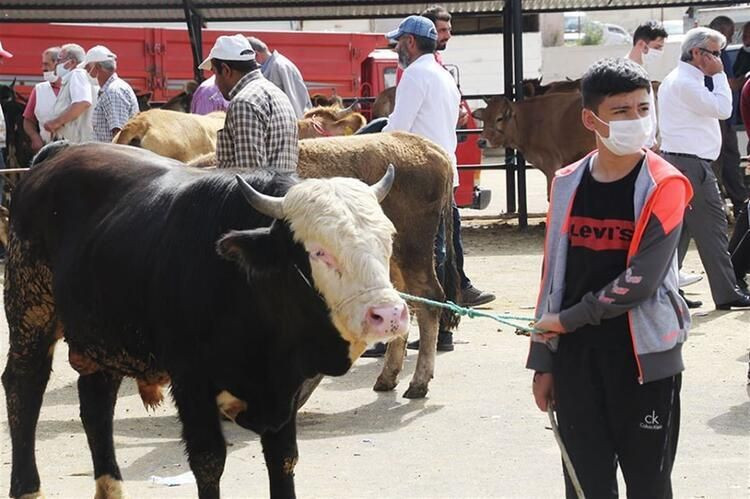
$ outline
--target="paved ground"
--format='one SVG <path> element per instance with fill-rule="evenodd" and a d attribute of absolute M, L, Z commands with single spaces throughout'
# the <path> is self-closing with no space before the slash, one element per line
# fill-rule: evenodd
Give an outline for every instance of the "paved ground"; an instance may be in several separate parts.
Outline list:
<path fill-rule="evenodd" d="M 402 398 L 417 356 L 409 353 L 401 383 L 394 393 L 379 394 L 370 390 L 381 366 L 381 360 L 361 359 L 346 377 L 325 380 L 298 416 L 300 456 L 296 477 L 299 497 L 561 497 L 563 488 L 558 451 L 544 414 L 535 409 L 530 393 L 530 373 L 523 369 L 528 340 L 488 320 L 464 320 L 458 333 L 456 351 L 438 356 L 436 377 L 426 400 L 412 401 Z M 750 331 L 750 311 L 717 312 L 707 305 L 694 317 L 695 325 L 685 351 L 687 368 L 683 383 L 683 413 L 679 449 L 673 479 L 676 497 L 750 497 L 750 403 L 745 385 Z M 149 414 L 143 409 L 132 380 L 123 384 L 115 418 L 115 442 L 129 498 L 196 497 L 194 485 L 168 487 L 151 483 L 150 476 L 173 477 L 188 471 L 179 437 L 180 427 L 171 403 Z M 68 365 L 64 342 L 58 348 L 38 427 L 37 454 L 43 487 L 49 497 L 89 497 L 93 496 L 92 466 L 78 412 L 75 373 Z M 477 285 L 500 294 L 492 310 L 529 315 L 534 301 L 541 260 L 542 230 L 538 225 L 523 233 L 513 227 L 474 221 L 466 231 L 467 268 Z M 230 447 L 222 488 L 225 497 L 267 497 L 267 481 L 258 437 L 228 423 L 224 427 Z M 0 412 L 0 493 L 7 492 L 10 469 L 10 448 L 5 411 Z M 535 178 L 531 205 L 544 209 L 543 178 Z M 705 280 L 689 288 L 693 297 L 711 303 Z M 7 325 L 0 319 L 0 355 L 3 368 L 7 349 Z M 695 250 L 690 251 L 687 270 L 701 271 Z"/>

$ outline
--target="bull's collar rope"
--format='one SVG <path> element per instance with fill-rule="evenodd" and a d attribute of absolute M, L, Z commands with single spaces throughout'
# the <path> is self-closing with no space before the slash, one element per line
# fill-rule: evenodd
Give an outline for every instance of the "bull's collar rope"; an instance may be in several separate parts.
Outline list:
<path fill-rule="evenodd" d="M 460 306 L 451 301 L 441 302 L 420 297 L 401 292 L 399 292 L 400 297 L 409 301 L 424 304 L 430 306 L 449 310 L 461 316 L 465 316 L 469 318 L 475 318 L 480 317 L 489 318 L 501 323 L 515 328 L 517 333 L 527 335 L 540 332 L 532 327 L 517 324 L 511 321 L 518 321 L 530 323 L 536 320 L 532 317 L 511 315 L 505 314 L 494 314 Z M 333 307 L 334 311 L 340 310 L 344 305 L 361 296 L 368 293 L 389 288 L 384 286 L 381 286 L 364 289 L 342 300 Z M 315 289 L 310 281 L 297 265 L 294 266 L 298 274 L 311 289 Z"/>
<path fill-rule="evenodd" d="M 536 320 L 532 317 L 511 315 L 505 314 L 496 314 L 485 312 L 470 308 L 460 306 L 450 301 L 444 302 L 436 301 L 400 292 L 399 295 L 406 300 L 435 307 L 449 310 L 461 316 L 466 316 L 469 318 L 474 318 L 481 317 L 493 319 L 501 323 L 515 328 L 525 334 L 540 332 L 533 328 L 517 324 L 511 321 L 532 322 Z"/>

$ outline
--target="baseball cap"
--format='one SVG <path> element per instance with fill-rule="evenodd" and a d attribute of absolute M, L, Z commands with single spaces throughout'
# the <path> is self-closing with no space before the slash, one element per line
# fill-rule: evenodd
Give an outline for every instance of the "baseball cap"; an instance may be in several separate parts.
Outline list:
<path fill-rule="evenodd" d="M 429 19 L 425 17 L 416 15 L 412 15 L 402 20 L 397 29 L 387 33 L 386 38 L 390 40 L 396 40 L 405 34 L 410 34 L 427 38 L 434 40 L 437 40 L 437 32 L 434 23 Z"/>
<path fill-rule="evenodd" d="M 113 53 L 106 47 L 102 45 L 96 45 L 88 50 L 84 58 L 83 67 L 91 63 L 96 63 L 110 61 L 115 61 L 118 57 Z"/>
<path fill-rule="evenodd" d="M 240 34 L 229 36 L 222 36 L 218 37 L 207 58 L 200 64 L 198 68 L 204 70 L 211 70 L 211 59 L 219 59 L 231 61 L 250 61 L 255 60 L 255 53 L 248 41 L 246 37 Z"/>
<path fill-rule="evenodd" d="M 2 44 L 0 41 L 0 57 L 7 58 L 12 58 L 13 56 L 13 54 L 3 49 Z"/>

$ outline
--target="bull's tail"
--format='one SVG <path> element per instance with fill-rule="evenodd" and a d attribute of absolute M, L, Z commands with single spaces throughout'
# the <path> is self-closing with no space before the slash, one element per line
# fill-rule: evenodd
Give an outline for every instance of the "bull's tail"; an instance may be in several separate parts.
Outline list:
<path fill-rule="evenodd" d="M 32 158 L 30 166 L 32 167 L 46 160 L 51 158 L 64 149 L 70 146 L 72 144 L 66 140 L 60 140 L 58 141 L 52 142 L 42 147 L 36 155 Z"/>
<path fill-rule="evenodd" d="M 445 231 L 446 260 L 444 264 L 443 281 L 441 283 L 447 300 L 458 303 L 460 296 L 460 280 L 457 265 L 454 245 L 453 240 L 453 189 L 452 182 L 449 182 L 448 191 L 442 211 L 442 216 L 444 221 Z M 456 328 L 460 321 L 460 315 L 443 308 L 440 321 L 440 331 L 450 331 Z"/>

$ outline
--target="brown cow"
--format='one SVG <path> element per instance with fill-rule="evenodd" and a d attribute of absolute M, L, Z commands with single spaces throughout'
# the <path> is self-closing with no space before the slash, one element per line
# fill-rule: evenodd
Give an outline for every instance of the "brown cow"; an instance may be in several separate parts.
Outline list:
<path fill-rule="evenodd" d="M 373 103 L 371 113 L 372 119 L 382 117 L 387 117 L 392 113 L 395 103 L 396 86 L 385 89 L 379 94 Z"/>
<path fill-rule="evenodd" d="M 325 136 L 330 136 L 351 135 L 366 124 L 366 118 L 361 114 L 353 111 L 353 105 L 343 109 L 331 106 L 326 107 L 318 106 L 306 111 L 302 118 L 298 120 L 299 139 L 317 138 Z"/>
<path fill-rule="evenodd" d="M 488 101 L 486 108 L 477 109 L 472 113 L 475 118 L 483 121 L 483 131 L 477 145 L 481 148 L 509 147 L 519 150 L 529 163 L 544 172 L 550 185 L 556 170 L 581 158 L 596 147 L 594 134 L 583 126 L 581 119 L 582 105 L 580 92 L 570 92 L 568 93 L 551 93 L 514 103 L 503 97 L 494 97 Z"/>
<path fill-rule="evenodd" d="M 300 140 L 298 172 L 302 177 L 330 177 L 341 176 L 358 178 L 366 182 L 378 176 L 390 162 L 396 166 L 395 180 L 388 196 L 382 204 L 382 209 L 397 229 L 391 263 L 391 277 L 396 288 L 411 294 L 441 301 L 447 296 L 451 301 L 457 294 L 457 277 L 453 255 L 451 203 L 452 195 L 452 177 L 450 160 L 440 147 L 419 136 L 403 132 L 384 133 Z M 404 396 L 408 398 L 420 398 L 425 396 L 434 371 L 437 333 L 441 315 L 437 309 L 415 304 L 420 343 L 417 365 L 409 387 Z M 375 391 L 386 391 L 394 389 L 403 364 L 406 338 L 399 338 L 389 343 L 383 369 L 374 386 Z M 446 221 L 447 249 L 446 278 L 445 293 L 435 274 L 433 252 L 435 236 L 441 215 Z M 191 162 L 190 166 L 215 166 L 215 157 L 210 155 Z M 307 383 L 300 396 L 301 405 L 320 379 L 316 378 Z M 456 317 L 444 317 L 448 329 L 457 325 Z"/>
<path fill-rule="evenodd" d="M 332 107 L 343 108 L 343 101 L 340 96 L 335 95 L 327 96 L 322 94 L 316 93 L 311 96 L 311 102 L 313 107 L 323 106 L 324 107 Z"/>
<path fill-rule="evenodd" d="M 216 148 L 217 132 L 224 127 L 225 112 L 216 112 L 205 115 L 188 114 L 175 111 L 159 109 L 153 109 L 138 114 L 129 120 L 122 129 L 113 139 L 114 143 L 141 147 L 152 151 L 158 154 L 185 162 L 203 154 L 214 152 Z"/>

